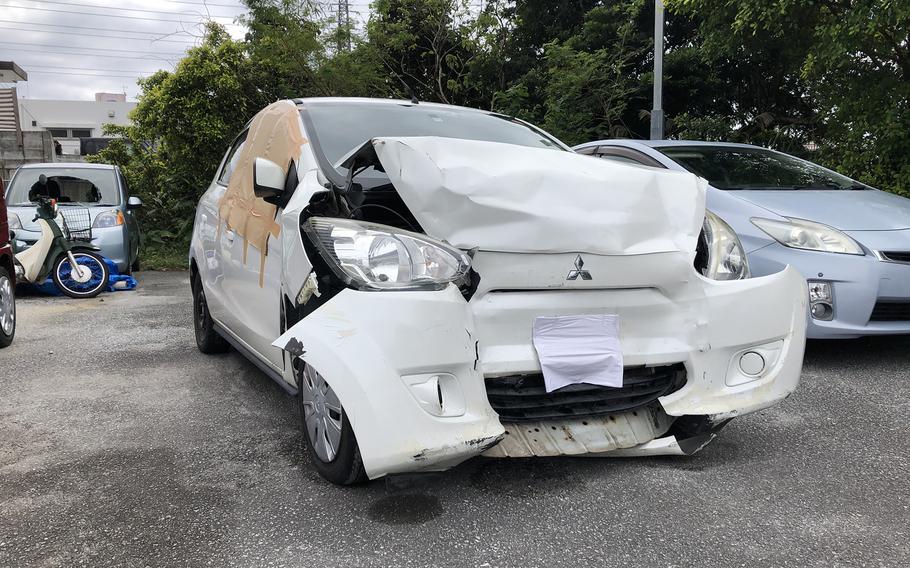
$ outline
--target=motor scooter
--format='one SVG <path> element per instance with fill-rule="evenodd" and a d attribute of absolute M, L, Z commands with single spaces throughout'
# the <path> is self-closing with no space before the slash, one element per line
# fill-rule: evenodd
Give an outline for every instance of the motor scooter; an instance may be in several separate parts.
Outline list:
<path fill-rule="evenodd" d="M 39 284 L 50 274 L 55 284 L 62 293 L 73 298 L 92 298 L 101 293 L 109 284 L 110 270 L 102 256 L 96 252 L 99 248 L 91 244 L 91 222 L 88 210 L 74 211 L 69 215 L 60 214 L 56 200 L 39 196 L 36 217 L 32 220 L 37 222 L 42 236 L 31 247 L 14 255 L 17 281 Z"/>

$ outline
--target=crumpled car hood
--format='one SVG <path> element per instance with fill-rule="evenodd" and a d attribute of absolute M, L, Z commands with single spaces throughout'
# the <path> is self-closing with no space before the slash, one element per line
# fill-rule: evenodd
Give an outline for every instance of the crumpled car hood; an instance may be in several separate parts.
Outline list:
<path fill-rule="evenodd" d="M 584 252 L 607 255 L 627 255 L 685 251 L 694 253 L 704 218 L 706 181 L 690 173 L 627 165 L 556 150 L 490 142 L 433 137 L 374 138 L 371 143 L 377 157 L 400 196 L 428 234 L 463 249 L 535 253 Z"/>

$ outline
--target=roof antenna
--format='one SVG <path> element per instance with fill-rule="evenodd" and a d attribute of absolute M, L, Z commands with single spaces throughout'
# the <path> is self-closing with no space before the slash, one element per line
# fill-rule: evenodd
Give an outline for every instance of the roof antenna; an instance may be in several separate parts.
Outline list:
<path fill-rule="evenodd" d="M 411 87 L 406 83 L 400 75 L 393 70 L 389 69 L 391 72 L 399 81 L 403 86 L 407 95 L 408 95 L 412 104 L 419 104 L 419 101 Z"/>

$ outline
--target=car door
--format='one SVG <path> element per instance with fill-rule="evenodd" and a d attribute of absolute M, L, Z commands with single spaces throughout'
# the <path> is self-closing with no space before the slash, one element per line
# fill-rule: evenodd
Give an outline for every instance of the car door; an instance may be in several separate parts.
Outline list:
<path fill-rule="evenodd" d="M 262 361 L 280 373 L 285 363 L 282 350 L 271 345 L 280 334 L 282 306 L 282 239 L 278 216 L 280 209 L 275 205 L 255 196 L 253 189 L 253 166 L 258 157 L 280 164 L 288 173 L 295 164 L 290 152 L 294 145 L 287 140 L 288 120 L 300 121 L 296 107 L 290 106 L 290 113 L 275 109 L 256 116 L 250 126 L 250 132 L 228 189 L 225 205 L 221 210 L 221 218 L 225 220 L 223 250 L 223 283 L 227 316 L 230 320 L 235 337 Z"/>
<path fill-rule="evenodd" d="M 227 309 L 226 294 L 224 286 L 224 262 L 229 261 L 234 239 L 232 232 L 228 231 L 220 217 L 219 209 L 232 175 L 238 163 L 247 135 L 247 130 L 240 133 L 226 153 L 216 177 L 200 201 L 197 210 L 196 224 L 202 249 L 202 258 L 197 260 L 197 265 L 202 276 L 209 310 L 215 320 L 230 331 L 236 330 L 237 322 L 232 312 Z"/>

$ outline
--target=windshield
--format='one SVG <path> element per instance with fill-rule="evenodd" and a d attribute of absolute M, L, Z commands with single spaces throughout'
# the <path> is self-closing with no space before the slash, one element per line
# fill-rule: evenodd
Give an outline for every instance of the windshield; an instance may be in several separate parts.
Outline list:
<path fill-rule="evenodd" d="M 37 196 L 42 196 L 57 199 L 58 203 L 63 206 L 72 203 L 87 205 L 101 205 L 112 206 L 119 205 L 120 199 L 114 171 L 110 169 L 84 168 L 77 167 L 69 168 L 55 167 L 53 168 L 24 168 L 19 170 L 14 177 L 7 192 L 7 204 L 11 206 L 23 206 L 32 204 Z"/>
<path fill-rule="evenodd" d="M 707 179 L 712 186 L 725 190 L 753 190 L 866 189 L 863 185 L 851 179 L 812 163 L 795 157 L 765 149 L 716 146 L 671 146 L 657 149 L 689 171 Z"/>
<path fill-rule="evenodd" d="M 308 102 L 306 108 L 316 132 L 320 148 L 330 163 L 335 164 L 346 154 L 370 139 L 378 137 L 432 136 L 507 143 L 531 147 L 563 149 L 557 141 L 538 130 L 510 117 L 454 107 L 443 107 L 424 105 L 345 102 Z"/>

